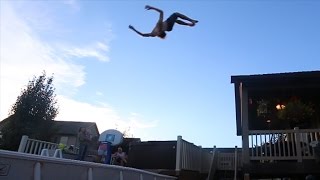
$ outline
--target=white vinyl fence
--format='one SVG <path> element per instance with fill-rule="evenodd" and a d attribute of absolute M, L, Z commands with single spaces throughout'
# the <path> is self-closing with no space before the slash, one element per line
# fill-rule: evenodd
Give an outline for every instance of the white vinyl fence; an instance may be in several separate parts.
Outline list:
<path fill-rule="evenodd" d="M 43 149 L 47 149 L 50 152 L 55 150 L 58 149 L 58 144 L 50 142 L 42 141 L 34 139 L 30 139 L 28 136 L 24 135 L 23 135 L 21 139 L 19 147 L 18 152 L 24 152 L 24 153 L 40 155 Z M 72 151 L 69 151 L 70 153 L 77 154 L 79 149 L 76 147 L 74 147 Z"/>
<path fill-rule="evenodd" d="M 197 171 L 201 173 L 207 173 L 209 172 L 212 159 L 212 150 L 211 152 L 202 148 L 201 146 L 197 146 L 185 140 L 179 135 L 177 139 L 176 158 L 176 170 L 179 171 L 184 170 L 188 170 Z M 26 153 L 30 154 L 39 155 L 43 154 L 43 150 L 46 149 L 51 152 L 58 149 L 58 144 L 54 143 L 37 140 L 28 138 L 28 136 L 23 136 L 21 140 L 18 152 Z"/>
<path fill-rule="evenodd" d="M 176 157 L 176 169 L 177 171 L 184 170 L 188 170 L 197 171 L 203 173 L 208 173 L 210 168 L 210 165 L 212 157 L 212 153 L 209 152 L 205 150 L 200 146 L 197 146 L 183 139 L 182 140 L 182 136 L 178 136 L 177 140 Z"/>

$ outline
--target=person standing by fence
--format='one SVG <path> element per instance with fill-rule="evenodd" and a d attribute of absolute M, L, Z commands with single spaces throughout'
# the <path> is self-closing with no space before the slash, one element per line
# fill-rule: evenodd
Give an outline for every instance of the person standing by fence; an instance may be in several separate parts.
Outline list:
<path fill-rule="evenodd" d="M 88 145 L 90 141 L 91 140 L 89 135 L 86 129 L 87 128 L 81 127 L 79 130 L 78 134 L 79 148 L 79 152 L 76 160 L 79 160 L 83 161 L 85 157 L 88 146 Z"/>

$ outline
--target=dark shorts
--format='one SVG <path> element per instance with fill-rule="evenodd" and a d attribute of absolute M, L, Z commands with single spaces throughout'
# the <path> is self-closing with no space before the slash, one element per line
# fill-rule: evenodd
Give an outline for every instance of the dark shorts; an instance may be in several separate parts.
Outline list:
<path fill-rule="evenodd" d="M 177 14 L 174 13 L 166 19 L 167 26 L 167 30 L 165 31 L 171 31 L 172 30 L 175 23 L 178 17 Z"/>

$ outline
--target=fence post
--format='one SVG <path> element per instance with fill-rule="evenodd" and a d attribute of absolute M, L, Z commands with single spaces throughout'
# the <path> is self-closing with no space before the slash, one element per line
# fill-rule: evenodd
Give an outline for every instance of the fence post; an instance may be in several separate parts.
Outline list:
<path fill-rule="evenodd" d="M 199 171 L 201 174 L 202 170 L 202 146 L 198 146 L 199 148 L 199 157 L 198 155 L 199 161 L 198 160 L 199 163 Z"/>
<path fill-rule="evenodd" d="M 88 176 L 87 179 L 89 180 L 93 180 L 93 173 L 92 168 L 89 168 L 87 174 L 88 172 Z"/>
<path fill-rule="evenodd" d="M 294 129 L 295 139 L 296 146 L 297 160 L 298 162 L 302 162 L 302 158 L 301 143 L 301 139 L 299 129 L 299 127 L 295 127 Z"/>
<path fill-rule="evenodd" d="M 18 152 L 22 152 L 22 154 L 25 150 L 28 139 L 28 136 L 24 135 L 23 135 L 20 142 L 18 150 Z"/>
<path fill-rule="evenodd" d="M 235 146 L 235 155 L 234 162 L 235 160 L 234 165 L 235 169 L 234 176 L 234 180 L 238 179 L 237 178 L 237 176 L 238 166 L 237 168 L 238 162 L 238 153 L 237 146 Z"/>
<path fill-rule="evenodd" d="M 207 179 L 210 180 L 212 180 L 214 177 L 215 172 L 217 167 L 216 168 L 217 164 L 215 163 L 215 159 L 218 158 L 214 156 L 216 156 L 216 146 L 214 146 L 212 152 L 212 157 L 209 170 L 208 177 Z"/>
<path fill-rule="evenodd" d="M 181 154 L 182 146 L 181 148 L 182 144 L 182 136 L 178 136 L 177 140 L 176 151 L 176 171 L 180 171 L 181 169 Z"/>
<path fill-rule="evenodd" d="M 34 167 L 34 180 L 41 180 L 41 166 L 40 162 L 37 162 Z"/>

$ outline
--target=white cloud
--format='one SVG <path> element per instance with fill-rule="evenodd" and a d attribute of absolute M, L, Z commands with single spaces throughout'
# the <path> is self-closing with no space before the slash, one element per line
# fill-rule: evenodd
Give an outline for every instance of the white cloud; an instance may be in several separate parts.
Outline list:
<path fill-rule="evenodd" d="M 79 11 L 80 10 L 80 6 L 76 0 L 65 0 L 61 2 L 63 2 L 63 3 L 69 6 L 74 10 Z"/>
<path fill-rule="evenodd" d="M 127 130 L 130 126 L 130 131 L 139 133 L 139 129 L 151 128 L 156 126 L 158 122 L 153 122 L 141 121 L 141 116 L 133 113 L 127 117 L 121 117 L 116 110 L 105 102 L 101 102 L 94 104 L 73 99 L 71 95 L 77 93 L 79 87 L 85 85 L 85 78 L 86 74 L 84 66 L 75 63 L 71 57 L 92 57 L 102 61 L 108 61 L 109 59 L 104 53 L 109 52 L 109 45 L 102 42 L 96 41 L 89 46 L 80 48 L 75 46 L 71 46 L 63 45 L 63 49 L 68 50 L 69 54 L 62 54 L 60 49 L 56 46 L 43 41 L 34 30 L 32 25 L 28 24 L 28 21 L 23 20 L 15 10 L 9 3 L 2 3 L 1 9 L 0 44 L 0 58 L 1 62 L 0 81 L 0 116 L 1 120 L 7 117 L 10 106 L 14 104 L 22 89 L 32 77 L 40 75 L 44 69 L 48 76 L 54 75 L 54 84 L 56 90 L 60 114 L 59 112 L 56 120 L 79 121 L 92 121 L 97 123 L 100 132 L 110 128 L 117 128 L 122 131 Z M 100 91 L 96 95 L 103 95 Z"/>
<path fill-rule="evenodd" d="M 97 125 L 100 132 L 102 132 L 108 129 L 117 129 L 123 132 L 124 131 L 130 129 L 129 133 L 132 133 L 133 135 L 138 134 L 138 130 L 156 127 L 158 122 L 154 121 L 150 122 L 142 120 L 142 116 L 136 113 L 132 113 L 127 117 L 121 117 L 116 110 L 109 105 L 105 103 L 101 104 L 101 103 L 96 105 L 71 99 L 67 97 L 59 95 L 57 98 L 59 106 L 59 113 L 56 119 L 58 120 L 75 121 L 85 121 L 96 122 Z"/>
<path fill-rule="evenodd" d="M 120 122 L 121 121 L 120 117 L 117 113 L 112 107 L 105 104 L 103 105 L 100 104 L 96 105 L 78 101 L 65 96 L 59 95 L 57 98 L 59 106 L 59 113 L 56 119 L 58 120 L 75 121 L 85 121 L 96 122 L 100 132 L 101 132 L 109 128 L 115 128 L 115 126 L 116 122 Z M 122 126 L 121 126 L 121 128 L 126 128 Z"/>
<path fill-rule="evenodd" d="M 64 51 L 65 54 L 69 56 L 72 56 L 80 58 L 91 57 L 96 58 L 101 61 L 105 62 L 109 61 L 109 59 L 105 52 L 109 51 L 109 47 L 106 45 L 100 42 L 97 43 L 90 46 L 84 47 L 65 47 L 62 49 L 60 50 Z M 59 47 L 63 47 L 63 44 L 62 46 Z"/>
<path fill-rule="evenodd" d="M 97 91 L 96 94 L 98 96 L 103 96 L 103 93 L 99 91 Z"/>
<path fill-rule="evenodd" d="M 41 41 L 32 30 L 30 26 L 20 19 L 9 5 L 3 3 L 1 7 L 1 16 L 0 39 L 1 47 L 0 45 L 1 75 L 1 111 L 0 115 L 1 119 L 6 117 L 9 108 L 15 101 L 21 90 L 33 76 L 37 76 L 41 74 L 44 69 L 48 75 L 54 74 L 56 86 L 59 90 L 61 86 L 72 90 L 84 84 L 84 78 L 85 74 L 83 70 L 83 66 L 68 62 L 55 54 L 53 49 L 47 44 Z"/>
<path fill-rule="evenodd" d="M 142 119 L 143 119 L 141 115 L 137 113 L 131 113 L 129 120 L 130 127 L 139 128 L 139 129 L 152 128 L 157 126 L 158 122 L 159 121 L 150 121 L 152 122 L 146 121 L 142 121 Z"/>
<path fill-rule="evenodd" d="M 101 42 L 97 42 L 96 45 L 97 48 L 103 51 L 109 52 L 109 46 L 108 46 L 105 44 Z"/>

